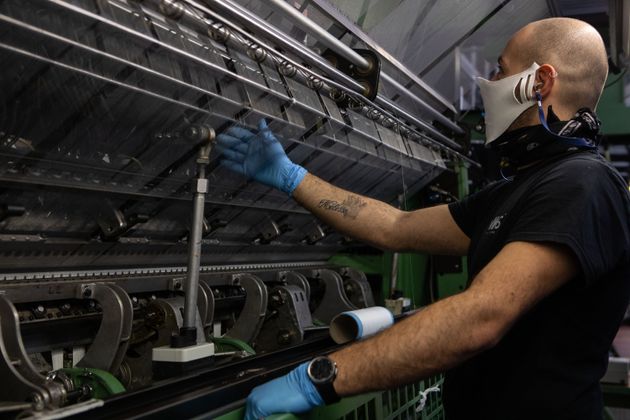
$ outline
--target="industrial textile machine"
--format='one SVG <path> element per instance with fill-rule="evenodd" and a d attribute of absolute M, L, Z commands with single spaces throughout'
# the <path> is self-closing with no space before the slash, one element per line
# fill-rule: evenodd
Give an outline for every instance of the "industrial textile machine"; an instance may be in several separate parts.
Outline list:
<path fill-rule="evenodd" d="M 252 129 L 264 117 L 292 160 L 337 186 L 397 205 L 400 195 L 418 192 L 455 163 L 467 160 L 454 138 L 463 132 L 452 120 L 455 111 L 448 102 L 378 46 L 324 0 L 288 3 L 283 0 L 0 0 L 0 360 L 0 416 L 10 418 L 73 417 L 100 418 L 213 415 L 239 405 L 252 387 L 284 372 L 297 363 L 334 348 L 326 326 L 341 311 L 375 305 L 372 286 L 362 271 L 329 263 L 330 256 L 363 247 L 321 223 L 284 194 L 241 177 L 219 166 L 214 137 L 234 123 Z"/>

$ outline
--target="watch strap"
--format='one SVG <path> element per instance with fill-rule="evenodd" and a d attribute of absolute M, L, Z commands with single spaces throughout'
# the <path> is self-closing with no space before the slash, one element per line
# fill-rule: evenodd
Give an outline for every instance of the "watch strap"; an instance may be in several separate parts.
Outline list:
<path fill-rule="evenodd" d="M 334 388 L 333 382 L 332 382 L 319 383 L 321 384 L 314 383 L 315 387 L 321 396 L 323 400 L 326 405 L 332 404 L 341 400 Z"/>

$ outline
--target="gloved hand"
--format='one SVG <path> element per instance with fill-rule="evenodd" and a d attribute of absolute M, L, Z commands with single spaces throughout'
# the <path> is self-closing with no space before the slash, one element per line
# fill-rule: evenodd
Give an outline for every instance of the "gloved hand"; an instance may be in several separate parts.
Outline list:
<path fill-rule="evenodd" d="M 291 162 L 284 151 L 282 146 L 267 126 L 265 119 L 260 119 L 258 126 L 258 130 L 256 134 L 244 128 L 235 126 L 231 127 L 225 132 L 217 136 L 218 148 L 222 153 L 223 157 L 221 161 L 222 165 L 249 178 L 264 184 L 281 190 L 290 195 L 308 172 L 304 168 Z"/>
<path fill-rule="evenodd" d="M 317 406 L 324 405 L 324 401 L 307 374 L 307 370 L 308 362 L 304 362 L 286 375 L 254 388 L 248 397 L 246 407 L 245 420 L 258 420 L 275 413 L 299 413 L 308 411 Z"/>

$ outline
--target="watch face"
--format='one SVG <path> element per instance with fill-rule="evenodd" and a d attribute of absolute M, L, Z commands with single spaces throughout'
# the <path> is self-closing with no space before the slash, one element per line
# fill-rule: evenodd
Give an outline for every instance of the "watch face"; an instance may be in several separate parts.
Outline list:
<path fill-rule="evenodd" d="M 329 381 L 333 379 L 335 375 L 335 366 L 333 362 L 329 359 L 325 357 L 316 357 L 311 363 L 309 367 L 309 372 L 311 377 L 313 381 L 320 383 Z"/>

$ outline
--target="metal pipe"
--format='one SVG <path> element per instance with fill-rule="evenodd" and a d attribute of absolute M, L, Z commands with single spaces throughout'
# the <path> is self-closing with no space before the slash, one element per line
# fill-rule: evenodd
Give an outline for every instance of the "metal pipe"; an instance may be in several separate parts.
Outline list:
<path fill-rule="evenodd" d="M 425 122 L 420 120 L 394 103 L 388 99 L 381 96 L 377 96 L 376 103 L 387 108 L 396 114 L 402 117 L 419 128 L 426 131 L 438 141 L 456 150 L 461 150 L 462 146 L 447 137 Z"/>
<path fill-rule="evenodd" d="M 339 75 L 339 71 L 326 62 L 322 63 L 322 58 L 318 56 L 313 52 L 305 48 L 298 43 L 297 46 L 293 45 L 295 41 L 239 5 L 234 3 L 230 0 L 202 0 L 205 4 L 210 4 L 223 12 L 228 14 L 240 22 L 246 24 L 250 30 L 259 31 L 263 34 L 271 37 L 280 44 L 289 48 L 295 48 L 300 52 L 309 55 L 315 55 L 312 59 L 320 63 L 322 67 L 330 67 L 333 73 Z M 461 151 L 461 146 L 442 134 L 430 125 L 421 121 L 389 100 L 379 96 L 375 101 L 397 113 L 404 116 L 407 120 L 434 136 L 440 142 Z M 194 0 L 182 0 L 187 4 L 215 18 L 217 18 L 215 13 Z M 364 97 L 364 101 L 369 104 L 372 103 Z M 428 110 L 432 110 L 428 104 L 425 104 Z M 350 79 L 353 84 L 358 84 L 352 79 Z M 445 117 L 433 110 L 444 119 Z M 342 73 L 344 78 L 350 78 Z"/>
<path fill-rule="evenodd" d="M 247 27 L 247 29 L 264 36 L 269 37 L 279 45 L 297 55 L 307 59 L 312 64 L 324 71 L 332 78 L 347 85 L 351 89 L 362 94 L 365 88 L 353 79 L 337 69 L 320 56 L 258 17 L 243 7 L 229 0 L 201 0 L 206 4 L 215 10 L 219 10 Z M 210 10 L 194 0 L 183 0 L 184 2 L 197 9 L 214 16 L 215 14 Z"/>
<path fill-rule="evenodd" d="M 295 8 L 283 0 L 264 0 L 262 1 L 283 13 L 283 15 L 293 22 L 298 27 L 314 36 L 325 45 L 336 52 L 341 56 L 355 65 L 364 70 L 369 69 L 370 63 L 364 58 L 320 26 L 318 25 Z"/>
<path fill-rule="evenodd" d="M 394 252 L 392 256 L 392 264 L 390 282 L 390 296 L 392 299 L 397 287 L 398 273 L 398 266 L 399 254 L 398 252 Z"/>
<path fill-rule="evenodd" d="M 203 24 L 205 31 L 210 31 L 219 21 L 224 24 L 232 30 L 232 36 L 228 36 L 225 42 L 242 51 L 248 54 L 251 44 L 264 49 L 268 52 L 273 50 L 273 55 L 269 54 L 279 67 L 290 65 L 299 70 L 292 77 L 304 84 L 308 82 L 308 75 L 324 80 L 328 86 L 324 86 L 325 91 L 332 87 L 339 89 L 362 91 L 364 87 L 346 75 L 331 67 L 331 70 L 338 72 L 338 78 L 351 85 L 350 89 L 343 85 L 332 80 L 326 80 L 316 73 L 298 62 L 277 51 L 273 47 L 242 29 L 237 25 L 222 17 L 201 5 L 195 6 L 195 1 L 189 1 L 190 5 L 183 6 L 183 14 L 179 19 L 189 19 L 184 23 L 191 24 Z M 250 40 L 248 45 L 233 40 L 237 39 L 236 33 L 242 38 Z M 195 9 L 201 10 L 217 22 L 215 22 L 200 15 Z M 159 6 L 163 0 L 152 0 L 153 4 Z"/>
<path fill-rule="evenodd" d="M 205 197 L 208 190 L 208 181 L 206 175 L 206 168 L 209 163 L 209 156 L 215 135 L 214 131 L 210 128 L 202 126 L 191 126 L 184 135 L 189 139 L 194 140 L 201 139 L 204 143 L 201 147 L 197 161 L 198 165 L 198 176 L 194 183 L 194 192 L 192 218 L 192 224 L 188 240 L 189 242 L 189 250 L 187 272 L 187 279 L 184 290 L 185 296 L 183 323 L 182 330 L 191 330 L 196 328 L 197 305 L 202 244 Z"/>
<path fill-rule="evenodd" d="M 205 193 L 207 190 L 207 179 L 199 177 L 196 181 L 198 190 L 195 193 L 193 201 L 193 207 L 191 231 L 189 237 L 189 253 L 187 273 L 187 279 L 184 292 L 185 294 L 184 315 L 183 328 L 195 328 L 196 323 L 197 301 L 199 278 L 199 271 L 201 256 L 202 231 L 205 199 Z M 200 184 L 206 189 L 202 192 L 200 189 Z"/>
<path fill-rule="evenodd" d="M 399 83 L 386 73 L 381 73 L 381 78 L 394 88 L 396 91 L 410 99 L 428 113 L 441 123 L 453 131 L 459 134 L 463 134 L 464 133 L 463 129 L 458 126 L 452 121 L 439 112 L 413 93 L 407 88 Z"/>
<path fill-rule="evenodd" d="M 389 63 L 432 97 L 454 113 L 458 112 L 450 101 L 447 100 L 441 95 L 427 84 L 402 63 L 379 45 L 351 20 L 341 13 L 327 0 L 307 0 L 312 4 L 320 11 L 339 24 L 360 40 L 371 49 L 376 52 Z"/>

